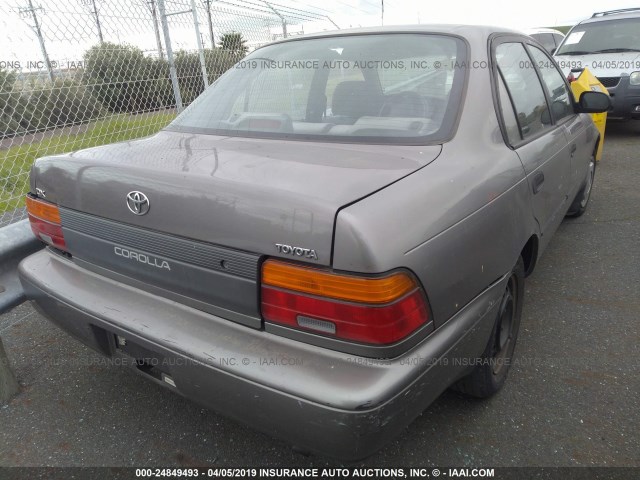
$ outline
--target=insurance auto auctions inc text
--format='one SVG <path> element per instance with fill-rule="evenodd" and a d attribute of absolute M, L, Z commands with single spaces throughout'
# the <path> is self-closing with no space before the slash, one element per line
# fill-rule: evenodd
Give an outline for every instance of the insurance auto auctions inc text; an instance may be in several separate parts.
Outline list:
<path fill-rule="evenodd" d="M 313 468 L 265 468 L 263 469 L 258 469 L 258 475 L 263 478 L 267 478 L 271 477 L 278 478 L 436 478 L 441 476 L 446 477 L 458 478 L 469 477 L 492 478 L 496 475 L 493 468 L 449 468 L 441 470 L 437 468 L 336 468 L 319 469 Z"/>
<path fill-rule="evenodd" d="M 440 477 L 463 478 L 492 478 L 496 476 L 493 468 L 448 468 L 444 469 L 432 468 L 328 468 L 323 469 L 315 468 L 230 468 L 226 467 L 200 468 L 135 468 L 135 478 L 180 477 L 196 478 L 201 477 L 224 479 L 232 478 L 251 479 L 276 478 L 365 478 L 369 479 L 388 478 L 436 478 Z"/>

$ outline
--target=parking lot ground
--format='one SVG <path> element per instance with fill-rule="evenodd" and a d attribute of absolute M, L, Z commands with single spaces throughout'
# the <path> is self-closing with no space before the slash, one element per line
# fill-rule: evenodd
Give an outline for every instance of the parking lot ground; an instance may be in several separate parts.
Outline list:
<path fill-rule="evenodd" d="M 640 194 L 640 122 L 608 125 L 603 161 L 599 164 L 590 208 L 582 218 L 564 221 L 526 285 L 526 301 L 514 365 L 504 389 L 490 400 L 476 401 L 447 391 L 387 447 L 361 464 L 380 467 L 417 466 L 489 467 L 510 466 L 640 466 Z M 129 370 L 105 364 L 104 359 L 57 329 L 34 311 L 30 305 L 25 304 L 0 317 L 0 332 L 23 391 L 8 405 L 0 408 L 0 465 L 5 466 L 301 466 L 336 466 L 333 460 L 296 453 L 288 445 L 221 416 L 141 378 Z"/>

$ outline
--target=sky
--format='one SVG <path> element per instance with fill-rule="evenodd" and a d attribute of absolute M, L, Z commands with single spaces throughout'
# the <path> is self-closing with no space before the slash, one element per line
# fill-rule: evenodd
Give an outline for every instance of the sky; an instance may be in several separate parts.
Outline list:
<path fill-rule="evenodd" d="M 638 0 L 624 1 L 607 1 L 605 7 L 602 1 L 586 0 L 575 2 L 552 0 L 539 0 L 529 3 L 499 0 L 491 1 L 458 1 L 454 0 L 433 2 L 421 0 L 384 0 L 385 10 L 384 21 L 386 25 L 421 23 L 454 23 L 495 25 L 521 29 L 545 26 L 572 25 L 583 19 L 587 18 L 597 11 L 634 7 L 638 7 Z M 351 2 L 347 0 L 304 0 L 296 3 L 320 7 L 334 12 L 334 20 L 342 26 L 362 26 L 379 25 L 381 20 L 380 0 L 358 0 Z"/>
<path fill-rule="evenodd" d="M 488 1 L 448 0 L 437 2 L 429 2 L 422 0 L 384 0 L 384 25 L 440 23 L 486 24 L 521 29 L 545 26 L 572 25 L 600 10 L 633 7 L 639 0 L 611 0 L 605 8 L 600 1 L 562 2 L 555 0 L 537 0 L 533 8 L 526 8 L 522 3 L 503 0 Z M 50 59 L 62 65 L 82 60 L 83 53 L 97 42 L 96 26 L 90 10 L 92 2 L 85 0 L 32 0 L 34 6 L 43 8 L 38 11 Z M 146 0 L 95 0 L 100 11 L 104 40 L 118 43 L 132 43 L 151 55 L 156 51 L 155 37 Z M 0 67 L 11 68 L 33 71 L 28 62 L 42 60 L 40 46 L 32 28 L 32 17 L 20 15 L 20 8 L 28 5 L 28 0 L 0 0 Z M 266 19 L 265 10 L 269 10 L 264 0 L 241 0 L 246 7 L 242 16 L 232 5 L 236 0 L 213 0 L 215 21 L 214 36 L 226 31 L 243 31 L 251 48 L 272 41 L 274 34 L 282 33 L 279 22 L 272 14 L 270 20 Z M 381 0 L 266 0 L 276 9 L 289 8 L 329 17 L 342 28 L 381 25 Z M 191 13 L 170 16 L 170 29 L 174 50 L 197 48 Z M 307 22 L 288 25 L 289 33 L 301 32 L 309 33 L 335 28 L 329 21 Z M 165 0 L 168 13 L 188 10 L 191 0 Z M 202 7 L 202 0 L 194 0 L 200 9 L 199 22 L 201 37 L 207 46 L 210 41 Z"/>

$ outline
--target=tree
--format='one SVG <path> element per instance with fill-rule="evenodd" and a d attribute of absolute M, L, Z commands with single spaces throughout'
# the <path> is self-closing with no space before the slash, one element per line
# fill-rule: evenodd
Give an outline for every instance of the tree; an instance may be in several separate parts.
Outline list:
<path fill-rule="evenodd" d="M 84 123 L 99 117 L 104 114 L 102 104 L 91 94 L 90 90 L 74 78 L 56 78 L 53 85 L 45 84 L 35 85 L 28 93 L 23 95 L 27 102 L 21 114 L 20 122 L 28 132 L 39 131 L 62 126 L 66 126 Z"/>
<path fill-rule="evenodd" d="M 106 42 L 89 49 L 84 55 L 85 67 L 83 82 L 91 88 L 91 93 L 96 96 L 103 105 L 113 112 L 138 112 L 162 108 L 171 104 L 171 85 L 169 81 L 169 68 L 167 62 L 161 59 L 147 58 L 139 48 L 129 45 L 123 45 Z"/>
<path fill-rule="evenodd" d="M 15 73 L 0 69 L 0 138 L 18 133 L 22 130 L 19 115 L 16 114 L 20 100 L 18 92 L 14 92 L 14 86 L 16 79 Z"/>
<path fill-rule="evenodd" d="M 244 55 L 248 52 L 248 48 L 246 45 L 246 41 L 240 32 L 230 32 L 222 35 L 220 43 L 220 47 L 224 50 L 234 53 Z"/>
<path fill-rule="evenodd" d="M 182 98 L 184 106 L 190 104 L 198 95 L 204 91 L 204 84 L 202 76 L 200 73 L 201 69 L 199 57 L 197 52 L 193 52 L 179 51 L 175 56 L 175 65 Z M 204 49 L 205 64 L 208 75 L 209 82 L 213 83 L 215 80 L 241 59 L 242 55 L 238 53 L 233 52 L 220 48 L 214 49 Z"/>

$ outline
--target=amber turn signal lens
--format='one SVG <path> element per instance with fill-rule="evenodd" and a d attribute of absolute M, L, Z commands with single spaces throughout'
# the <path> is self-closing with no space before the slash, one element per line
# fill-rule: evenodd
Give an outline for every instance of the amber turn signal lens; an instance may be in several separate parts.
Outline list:
<path fill-rule="evenodd" d="M 34 235 L 39 239 L 52 246 L 64 251 L 67 251 L 66 243 L 64 239 L 64 235 L 62 230 L 59 209 L 57 205 L 30 196 L 26 196 L 26 203 L 29 222 Z"/>
<path fill-rule="evenodd" d="M 59 225 L 61 222 L 59 210 L 57 205 L 27 196 L 26 199 L 26 206 L 29 214 L 39 219 Z"/>
<path fill-rule="evenodd" d="M 268 260 L 263 264 L 262 273 L 262 284 L 270 286 L 323 297 L 359 303 L 376 304 L 383 304 L 390 303 L 416 289 L 418 285 L 410 275 L 400 272 L 379 278 L 357 277 L 332 273 L 313 268 L 300 266 L 274 260 Z"/>

